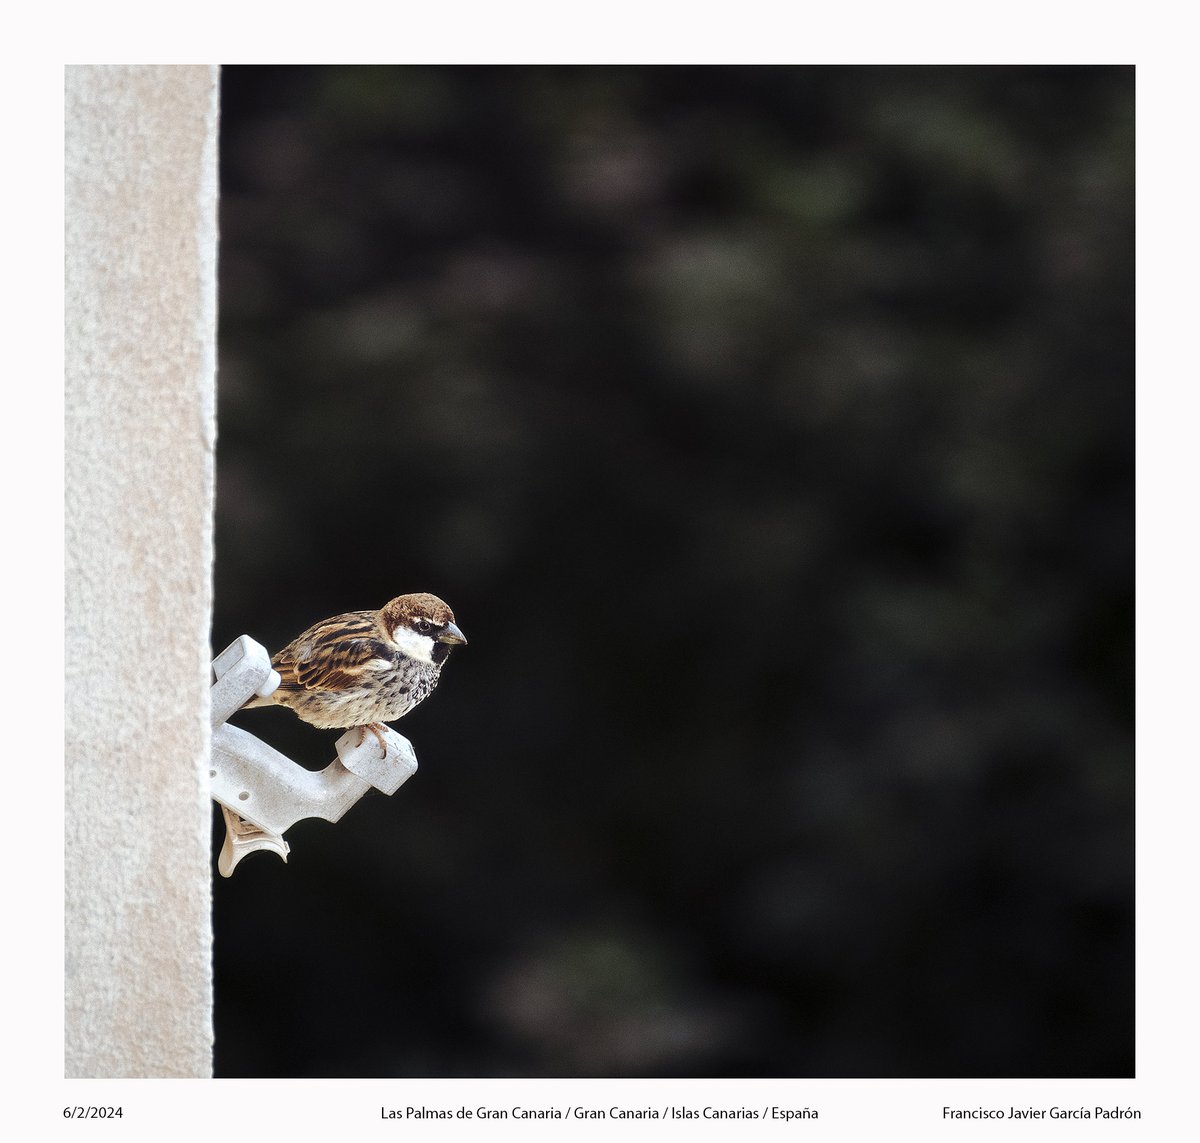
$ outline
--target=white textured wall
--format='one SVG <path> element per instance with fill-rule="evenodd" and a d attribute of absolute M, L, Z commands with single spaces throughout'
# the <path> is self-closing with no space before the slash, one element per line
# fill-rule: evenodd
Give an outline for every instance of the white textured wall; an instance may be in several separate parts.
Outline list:
<path fill-rule="evenodd" d="M 207 700 L 210 619 L 214 456 L 217 69 L 208 67 L 85 67 L 66 68 L 66 844 L 65 1073 L 67 1077 L 206 1076 L 211 1074 L 211 899 Z"/>

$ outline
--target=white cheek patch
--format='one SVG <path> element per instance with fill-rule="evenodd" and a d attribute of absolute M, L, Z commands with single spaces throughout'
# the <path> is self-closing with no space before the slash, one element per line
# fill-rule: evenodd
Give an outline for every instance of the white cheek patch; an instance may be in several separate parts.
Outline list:
<path fill-rule="evenodd" d="M 434 641 L 430 636 L 421 635 L 406 627 L 400 625 L 393 633 L 393 641 L 408 657 L 433 665 L 432 652 Z"/>

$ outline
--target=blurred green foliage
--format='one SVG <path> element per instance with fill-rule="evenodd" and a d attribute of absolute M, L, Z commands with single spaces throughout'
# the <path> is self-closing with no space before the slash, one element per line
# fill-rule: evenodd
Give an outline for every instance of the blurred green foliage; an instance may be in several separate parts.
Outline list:
<path fill-rule="evenodd" d="M 398 727 L 413 739 L 423 768 L 395 799 L 371 798 L 337 826 L 298 825 L 289 866 L 258 857 L 217 887 L 217 1064 L 220 1075 L 1131 1075 L 1133 1070 L 1133 72 L 1131 68 L 232 67 L 223 76 L 216 650 L 245 630 L 275 649 L 316 618 L 423 589 L 447 598 L 469 638 L 432 699 Z M 315 767 L 332 758 L 332 739 L 279 712 L 254 712 L 241 722 Z"/>

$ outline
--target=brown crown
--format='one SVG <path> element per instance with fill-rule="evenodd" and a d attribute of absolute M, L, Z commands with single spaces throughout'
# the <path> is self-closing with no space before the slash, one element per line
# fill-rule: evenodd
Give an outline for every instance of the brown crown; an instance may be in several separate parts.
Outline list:
<path fill-rule="evenodd" d="M 399 596 L 389 601 L 380 611 L 385 627 L 390 631 L 402 623 L 411 626 L 416 619 L 427 618 L 439 626 L 455 622 L 453 613 L 448 605 L 438 597 L 428 593 L 416 593 Z"/>

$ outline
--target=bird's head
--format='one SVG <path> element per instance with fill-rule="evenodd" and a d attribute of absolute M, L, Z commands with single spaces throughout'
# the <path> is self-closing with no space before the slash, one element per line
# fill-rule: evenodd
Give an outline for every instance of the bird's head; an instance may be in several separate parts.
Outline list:
<path fill-rule="evenodd" d="M 440 666 L 447 658 L 453 646 L 468 642 L 455 622 L 453 613 L 447 604 L 437 597 L 428 593 L 416 593 L 395 597 L 380 610 L 382 624 L 390 640 L 405 654 L 414 659 Z"/>

